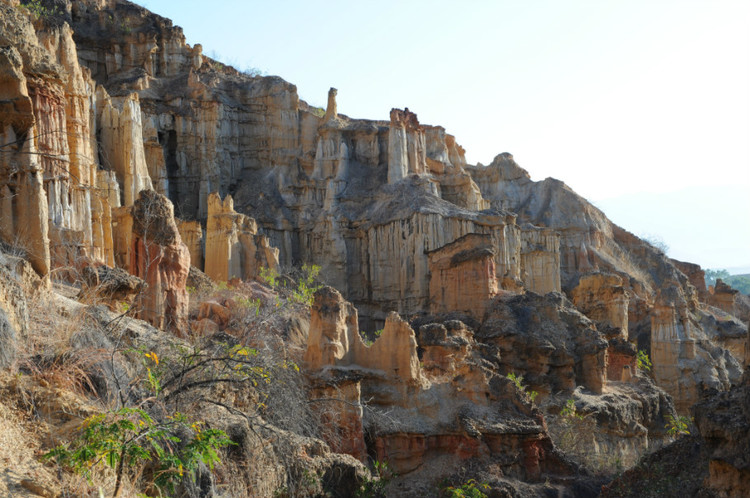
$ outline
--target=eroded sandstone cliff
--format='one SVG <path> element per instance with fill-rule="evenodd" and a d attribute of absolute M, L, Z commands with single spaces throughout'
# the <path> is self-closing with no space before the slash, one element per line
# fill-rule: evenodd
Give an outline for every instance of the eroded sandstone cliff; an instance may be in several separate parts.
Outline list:
<path fill-rule="evenodd" d="M 220 330 L 241 334 L 241 326 L 217 317 L 231 308 L 231 299 L 200 307 L 199 324 L 188 328 L 188 274 L 190 264 L 218 282 L 257 278 L 265 268 L 315 263 L 330 286 L 314 305 L 309 338 L 300 332 L 317 399 L 336 397 L 349 401 L 339 411 L 320 415 L 331 424 L 330 447 L 364 460 L 368 454 L 391 461 L 400 472 L 417 475 L 443 455 L 499 460 L 505 474 L 524 480 L 576 472 L 556 456 L 541 414 L 504 376 L 520 375 L 550 411 L 569 398 L 596 421 L 594 446 L 630 462 L 666 439 L 659 428 L 673 405 L 639 372 L 638 349 L 651 355 L 653 380 L 673 397 L 677 410 L 685 414 L 707 389 L 725 390 L 738 381 L 749 354 L 747 315 L 733 290 L 720 284 L 708 291 L 700 267 L 676 261 L 611 222 L 605 215 L 557 179 L 536 182 L 505 152 L 487 166 L 466 164 L 463 148 L 442 127 L 425 125 L 408 109 L 391 109 L 387 120 L 352 119 L 339 112 L 333 88 L 324 114 L 300 99 L 295 86 L 277 77 L 251 77 L 204 56 L 200 45 L 188 46 L 179 26 L 125 0 L 48 1 L 52 15 L 34 16 L 14 0 L 1 0 L 0 14 L 0 238 L 23 251 L 44 285 L 48 278 L 95 282 L 114 265 L 142 278 L 146 285 L 133 296 L 128 285 L 123 295 L 149 323 L 183 336 L 191 330 L 210 335 Z M 4 337 L 23 336 L 23 311 L 8 311 Z M 360 327 L 385 330 L 371 347 L 360 339 Z M 0 350 L 0 365 L 13 363 L 14 350 Z M 361 409 L 362 399 L 373 400 L 370 413 Z"/>

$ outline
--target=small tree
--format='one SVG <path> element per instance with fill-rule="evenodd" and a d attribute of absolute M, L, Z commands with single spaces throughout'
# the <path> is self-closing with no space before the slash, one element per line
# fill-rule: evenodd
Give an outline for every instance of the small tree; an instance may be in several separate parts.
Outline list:
<path fill-rule="evenodd" d="M 43 459 L 52 460 L 81 474 L 90 480 L 92 469 L 104 464 L 115 470 L 116 479 L 113 497 L 117 497 L 121 489 L 123 475 L 130 469 L 142 469 L 148 461 L 154 463 L 153 484 L 161 491 L 174 492 L 175 485 L 181 480 L 186 472 L 192 477 L 199 464 L 204 463 L 211 468 L 220 461 L 218 450 L 232 443 L 223 430 L 204 428 L 204 422 L 190 420 L 184 415 L 178 412 L 173 415 L 157 419 L 141 408 L 123 407 L 90 417 L 82 424 L 79 435 L 69 443 L 60 445 L 45 454 Z M 157 400 L 162 392 L 159 374 L 154 371 L 159 365 L 159 358 L 154 352 L 144 353 L 147 374 L 145 384 Z M 181 437 L 177 434 L 190 434 L 190 437 Z"/>

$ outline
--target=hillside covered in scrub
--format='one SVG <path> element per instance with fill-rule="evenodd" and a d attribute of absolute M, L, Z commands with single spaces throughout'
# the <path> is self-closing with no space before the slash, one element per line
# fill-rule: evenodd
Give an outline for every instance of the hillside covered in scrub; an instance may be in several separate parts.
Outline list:
<path fill-rule="evenodd" d="M 353 119 L 338 111 L 337 90 L 331 87 L 325 111 L 308 105 L 284 79 L 243 74 L 202 54 L 169 20 L 125 0 L 0 0 L 0 428 L 0 493 L 15 496 L 600 496 L 622 496 L 640 489 L 739 497 L 750 485 L 750 468 L 741 442 L 747 439 L 750 410 L 746 400 L 750 298 L 720 281 L 708 288 L 700 266 L 670 259 L 662 251 L 612 223 L 605 214 L 555 178 L 534 182 L 509 153 L 501 153 L 488 165 L 466 163 L 463 147 L 443 127 L 423 124 L 410 109 L 393 109 L 379 120 Z M 691 480 L 664 478 L 685 471 L 665 464 L 677 451 L 694 471 Z"/>

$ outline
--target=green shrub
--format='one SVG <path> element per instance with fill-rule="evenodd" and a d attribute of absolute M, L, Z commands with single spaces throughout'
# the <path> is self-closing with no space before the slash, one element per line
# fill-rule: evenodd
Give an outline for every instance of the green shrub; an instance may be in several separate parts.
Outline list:
<path fill-rule="evenodd" d="M 647 353 L 643 350 L 638 350 L 637 355 L 637 366 L 639 370 L 644 371 L 650 372 L 652 367 L 652 363 Z"/>
<path fill-rule="evenodd" d="M 518 376 L 513 372 L 508 373 L 506 377 L 514 383 L 515 387 L 526 395 L 530 399 L 533 403 L 538 395 L 538 392 L 534 391 L 528 391 L 526 386 L 523 382 L 523 376 Z"/>
<path fill-rule="evenodd" d="M 355 496 L 358 498 L 386 498 L 386 488 L 391 479 L 395 476 L 387 462 L 374 461 L 372 472 L 375 478 L 366 480 L 357 491 Z"/>
<path fill-rule="evenodd" d="M 260 278 L 268 285 L 279 292 L 284 292 L 289 294 L 289 299 L 293 302 L 308 306 L 312 306 L 315 292 L 323 286 L 315 283 L 321 271 L 321 266 L 310 264 L 303 264 L 295 286 L 287 289 L 287 282 L 293 280 L 291 277 L 286 275 L 282 276 L 277 269 L 271 269 L 263 267 L 260 270 Z"/>
<path fill-rule="evenodd" d="M 487 490 L 491 487 L 485 483 L 479 483 L 474 479 L 470 479 L 458 487 L 449 486 L 442 489 L 444 496 L 451 498 L 484 498 L 488 496 L 482 490 Z"/>
<path fill-rule="evenodd" d="M 664 427 L 668 429 L 668 435 L 676 437 L 684 435 L 690 435 L 689 426 L 691 423 L 691 419 L 685 416 L 674 417 L 670 415 L 667 418 L 667 423 Z"/>
<path fill-rule="evenodd" d="M 162 492 L 172 493 L 186 472 L 192 477 L 199 464 L 204 463 L 211 468 L 220 461 L 218 450 L 233 443 L 223 430 L 205 428 L 202 421 L 189 420 L 186 416 L 178 412 L 173 415 L 157 419 L 141 408 L 123 407 L 89 417 L 82 425 L 78 436 L 68 443 L 60 445 L 43 455 L 43 459 L 56 461 L 59 465 L 67 467 L 91 480 L 91 471 L 99 465 L 106 465 L 116 471 L 116 481 L 113 496 L 118 496 L 124 474 L 132 470 L 139 474 L 148 462 L 152 462 L 156 468 L 153 474 L 153 484 Z M 142 356 L 146 371 L 145 386 L 156 401 L 161 401 L 163 373 L 160 368 L 159 357 L 153 352 L 144 352 Z M 186 438 L 181 438 L 176 434 L 191 434 Z"/>

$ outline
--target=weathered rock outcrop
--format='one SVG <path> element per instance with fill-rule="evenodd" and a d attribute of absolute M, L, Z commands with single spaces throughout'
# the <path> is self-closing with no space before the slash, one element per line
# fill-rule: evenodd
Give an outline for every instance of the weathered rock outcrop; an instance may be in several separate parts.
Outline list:
<path fill-rule="evenodd" d="M 711 327 L 710 319 L 701 319 L 705 312 L 700 310 L 680 292 L 678 287 L 674 286 L 661 293 L 651 312 L 651 356 L 653 364 L 653 372 L 656 382 L 674 397 L 676 406 L 681 413 L 686 413 L 692 405 L 700 399 L 702 390 L 707 388 L 728 389 L 732 383 L 738 382 L 742 373 L 742 357 L 737 358 L 730 351 L 719 346 L 722 341 L 732 341 L 728 338 L 733 335 L 744 345 L 747 340 L 747 328 L 740 326 L 738 330 L 727 327 Z M 735 343 L 733 350 L 740 350 Z"/>
<path fill-rule="evenodd" d="M 170 330 L 179 335 L 184 335 L 187 331 L 187 317 L 189 297 L 186 288 L 186 284 L 190 266 L 190 253 L 181 239 L 174 220 L 173 206 L 169 200 L 153 191 L 142 190 L 133 207 L 133 232 L 131 258 L 131 268 L 134 274 L 146 281 L 146 287 L 138 297 L 136 304 L 138 317 L 161 329 Z"/>
<path fill-rule="evenodd" d="M 430 278 L 430 313 L 442 313 L 457 311 L 471 314 L 476 318 L 481 319 L 489 302 L 498 292 L 498 286 L 492 241 L 490 235 L 468 234 L 453 242 L 428 253 Z"/>
<path fill-rule="evenodd" d="M 295 86 L 277 77 L 249 77 L 203 56 L 201 46 L 188 47 L 181 29 L 137 5 L 119 0 L 58 0 L 61 14 L 33 21 L 16 2 L 0 2 L 0 238 L 24 249 L 36 272 L 60 276 L 88 266 L 90 287 L 102 284 L 104 263 L 144 278 L 145 290 L 120 273 L 110 305 L 139 295 L 134 305 L 140 316 L 159 327 L 186 334 L 188 266 L 192 265 L 219 281 L 256 278 L 262 266 L 319 264 L 327 281 L 342 291 L 322 290 L 316 302 L 305 360 L 313 373 L 315 397 L 346 401 L 321 415 L 330 428 L 329 445 L 364 460 L 367 449 L 406 473 L 426 471 L 443 455 L 496 462 L 505 474 L 532 481 L 544 474 L 570 475 L 571 468 L 556 455 L 540 414 L 503 374 L 517 373 L 543 398 L 572 393 L 596 415 L 600 447 L 632 456 L 645 450 L 660 421 L 650 395 L 636 373 L 636 347 L 652 354 L 655 380 L 676 398 L 679 411 L 685 413 L 707 388 L 727 389 L 739 379 L 740 365 L 750 359 L 747 324 L 737 319 L 738 297 L 720 284 L 708 294 L 700 267 L 670 260 L 657 249 L 620 228 L 557 179 L 533 182 L 508 153 L 499 155 L 488 167 L 467 165 L 462 147 L 441 127 L 422 124 L 410 110 L 392 109 L 388 120 L 351 119 L 338 111 L 335 88 L 329 91 L 326 113 L 300 100 Z M 231 299 L 205 303 L 196 313 L 205 334 L 231 328 L 226 319 Z M 356 305 L 366 329 L 385 328 L 372 346 L 361 340 Z M 420 319 L 417 333 L 393 311 Z M 371 410 L 362 410 L 362 400 L 371 400 Z M 175 226 L 173 210 L 184 220 Z M 1 352 L 6 365 L 13 357 Z"/>
<path fill-rule="evenodd" d="M 582 276 L 578 285 L 572 290 L 571 295 L 572 302 L 579 310 L 596 323 L 601 330 L 615 330 L 618 336 L 626 339 L 628 335 L 628 308 L 629 298 L 623 285 L 622 278 L 616 275 L 603 273 L 593 273 Z"/>
<path fill-rule="evenodd" d="M 689 496 L 733 498 L 745 497 L 750 487 L 750 462 L 747 449 L 750 442 L 750 376 L 746 370 L 742 382 L 726 392 L 711 392 L 693 408 L 697 432 L 689 436 L 682 437 L 674 443 L 647 457 L 639 465 L 628 471 L 603 488 L 602 497 L 637 497 L 654 492 L 666 496 Z"/>
<path fill-rule="evenodd" d="M 39 138 L 45 131 L 34 114 L 34 103 L 40 101 L 47 80 L 60 80 L 62 69 L 40 45 L 29 18 L 11 5 L 2 3 L 0 7 L 0 69 L 0 139 L 3 145 L 0 160 L 0 234 L 5 242 L 23 248 L 35 270 L 41 275 L 47 275 L 50 268 L 49 229 L 48 225 L 49 213 L 43 179 L 45 169 L 40 157 L 45 152 Z M 45 123 L 53 117 L 44 114 Z M 62 92 L 58 82 L 57 97 Z"/>
<path fill-rule="evenodd" d="M 736 314 L 736 304 L 739 291 L 724 283 L 721 279 L 717 279 L 716 284 L 709 289 L 708 303 L 732 315 Z"/>
<path fill-rule="evenodd" d="M 718 497 L 737 497 L 745 495 L 750 488 L 750 434 L 750 370 L 746 370 L 742 383 L 727 392 L 718 393 L 696 405 L 694 411 L 696 424 L 705 443 L 709 461 L 708 466 L 709 474 L 703 484 Z"/>
<path fill-rule="evenodd" d="M 549 294 L 545 296 L 529 293 L 518 296 L 501 296 L 493 303 L 476 335 L 483 342 L 496 348 L 495 359 L 503 372 L 513 372 L 524 377 L 530 388 L 544 394 L 562 390 L 569 391 L 574 389 L 576 385 L 582 385 L 596 393 L 601 393 L 607 381 L 607 341 L 590 320 L 574 309 L 562 294 Z"/>
<path fill-rule="evenodd" d="M 370 346 L 364 344 L 359 336 L 356 309 L 331 288 L 324 288 L 316 293 L 305 360 L 319 393 L 337 394 L 344 408 L 337 408 L 340 420 L 346 421 L 344 434 L 358 438 L 360 423 L 368 435 L 368 448 L 375 452 L 378 460 L 387 462 L 401 477 L 433 469 L 432 480 L 451 471 L 452 466 L 445 467 L 441 456 L 451 456 L 455 462 L 474 459 L 499 465 L 505 477 L 535 481 L 546 475 L 570 475 L 573 469 L 557 451 L 546 434 L 542 416 L 508 379 L 498 375 L 477 353 L 472 332 L 460 322 L 429 325 L 421 328 L 419 346 L 413 330 L 395 314 L 390 315 L 381 336 Z M 352 402 L 368 404 L 364 414 L 351 408 Z M 423 351 L 424 369 L 418 361 L 418 348 Z M 358 453 L 362 445 L 349 443 Z"/>
<path fill-rule="evenodd" d="M 258 228 L 255 220 L 234 211 L 232 196 L 228 196 L 222 201 L 218 193 L 211 193 L 208 198 L 208 215 L 206 227 L 205 260 L 205 272 L 209 277 L 218 282 L 222 281 L 226 282 L 233 278 L 250 279 L 258 279 L 261 268 L 274 269 L 278 267 L 278 249 L 271 247 L 266 237 L 258 233 Z M 191 251 L 192 260 L 198 258 L 193 256 Z"/>
<path fill-rule="evenodd" d="M 419 380 L 419 364 L 416 351 L 417 344 L 412 329 L 395 313 L 390 313 L 380 338 L 370 346 L 365 345 L 359 332 L 358 317 L 356 309 L 349 303 L 344 301 L 340 293 L 331 287 L 325 287 L 316 293 L 313 306 L 307 350 L 304 359 L 309 370 L 319 370 L 327 366 L 348 365 L 355 364 L 363 368 L 379 370 L 404 382 L 411 382 Z"/>

